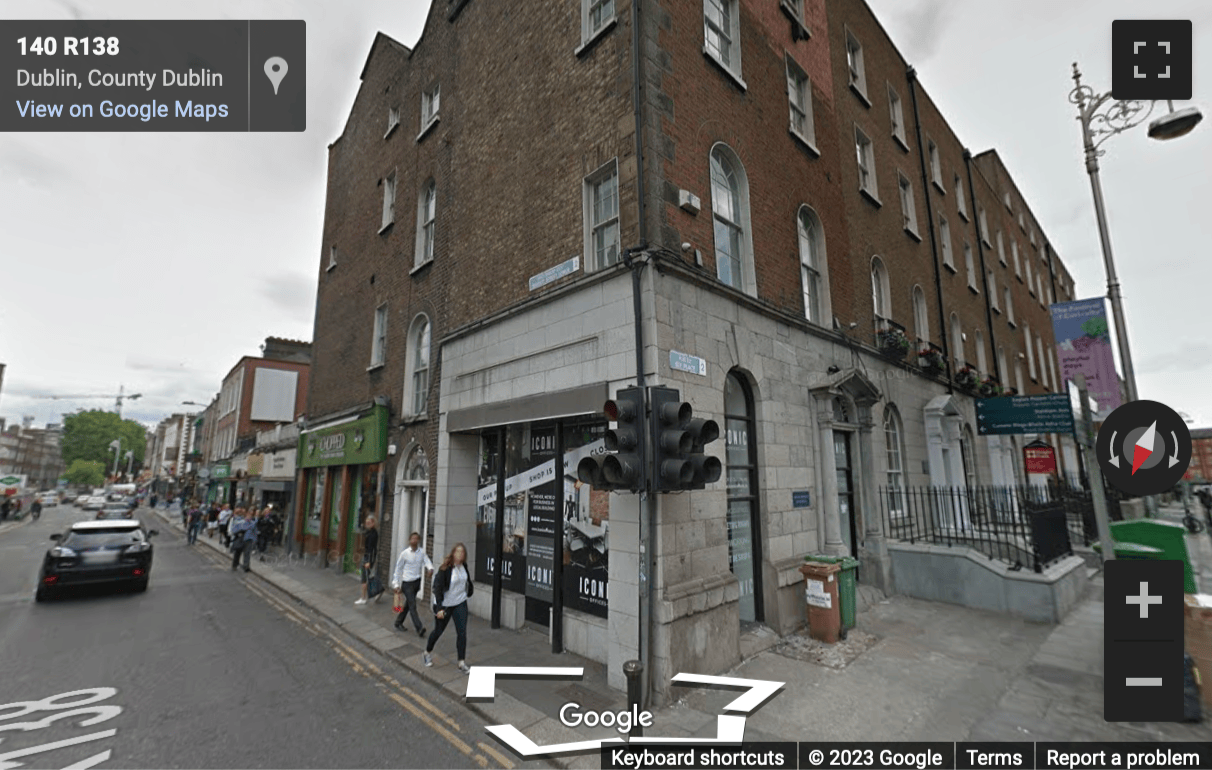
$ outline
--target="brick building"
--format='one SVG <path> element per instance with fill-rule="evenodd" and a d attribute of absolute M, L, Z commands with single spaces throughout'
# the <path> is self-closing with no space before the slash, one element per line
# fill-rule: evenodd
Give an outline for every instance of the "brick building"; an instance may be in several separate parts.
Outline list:
<path fill-rule="evenodd" d="M 1200 483 L 1212 482 L 1212 428 L 1200 428 L 1189 430 L 1192 441 L 1192 457 L 1190 466 L 1184 476 L 1184 480 Z"/>
<path fill-rule="evenodd" d="M 310 551 L 353 554 L 364 516 L 378 512 L 391 554 L 417 529 L 437 558 L 464 541 L 482 583 L 500 569 L 506 590 L 497 609 L 504 625 L 545 624 L 559 592 L 566 648 L 607 664 L 612 683 L 623 687 L 621 663 L 636 656 L 647 597 L 638 578 L 642 542 L 655 532 L 648 668 L 659 689 L 680 670 L 721 671 L 736 663 L 755 624 L 789 633 L 803 618 L 802 555 L 813 552 L 851 553 L 864 559 L 864 578 L 894 590 L 880 519 L 881 487 L 1022 483 L 1021 445 L 1035 437 L 976 437 L 974 395 L 981 383 L 1026 394 L 1060 390 L 1046 303 L 1074 298 L 1071 280 L 996 152 L 968 153 L 863 0 L 729 0 L 577 3 L 512 5 L 437 0 L 414 50 L 379 34 L 372 46 L 345 130 L 329 149 L 328 197 L 319 269 L 313 376 L 299 452 L 304 498 L 296 534 Z M 645 382 L 677 387 L 698 413 L 720 422 L 726 482 L 642 505 L 636 496 L 593 491 L 573 479 L 578 458 L 601 450 L 604 399 L 636 381 L 637 323 Z M 481 589 L 470 601 L 476 615 L 492 615 L 493 592 Z M 559 559 L 564 583 L 552 585 L 549 569 Z M 357 495 L 371 487 L 380 491 L 368 506 Z"/>
<path fill-rule="evenodd" d="M 48 424 L 43 428 L 33 428 L 33 417 L 26 417 L 21 424 L 6 426 L 4 418 L 0 418 L 0 476 L 14 476 L 24 477 L 27 488 L 37 490 L 54 490 L 66 469 L 61 450 L 62 426 L 58 424 Z"/>

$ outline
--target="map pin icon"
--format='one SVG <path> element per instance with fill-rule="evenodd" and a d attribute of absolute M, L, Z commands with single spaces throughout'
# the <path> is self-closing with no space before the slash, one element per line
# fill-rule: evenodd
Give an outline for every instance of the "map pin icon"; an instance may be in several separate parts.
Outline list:
<path fill-rule="evenodd" d="M 280 83 L 288 72 L 288 66 L 286 61 L 280 57 L 272 57 L 267 59 L 264 65 L 264 69 L 274 88 L 275 95 L 277 95 Z"/>

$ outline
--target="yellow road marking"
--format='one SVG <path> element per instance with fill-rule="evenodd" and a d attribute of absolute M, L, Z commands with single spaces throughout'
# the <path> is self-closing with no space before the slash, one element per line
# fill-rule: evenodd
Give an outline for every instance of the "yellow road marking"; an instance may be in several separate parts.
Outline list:
<path fill-rule="evenodd" d="M 487 767 L 487 760 L 482 756 L 474 753 L 473 748 L 436 721 L 419 709 L 398 693 L 389 693 L 389 697 L 414 716 L 422 721 L 433 730 L 446 738 L 449 743 L 466 755 L 473 758 L 483 767 Z"/>
<path fill-rule="evenodd" d="M 505 755 L 489 745 L 483 742 L 478 742 L 477 746 L 486 753 L 493 757 L 505 770 L 512 770 L 515 766 Z"/>

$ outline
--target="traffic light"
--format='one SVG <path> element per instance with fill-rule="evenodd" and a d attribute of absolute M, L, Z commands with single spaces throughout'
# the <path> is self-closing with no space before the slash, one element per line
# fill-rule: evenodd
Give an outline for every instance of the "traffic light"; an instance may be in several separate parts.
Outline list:
<path fill-rule="evenodd" d="M 704 489 L 705 485 L 718 481 L 722 474 L 722 465 L 719 458 L 704 454 L 706 445 L 718 439 L 720 431 L 718 423 L 711 419 L 693 418 L 687 421 L 685 428 L 691 439 L 692 446 L 687 458 L 692 469 L 691 480 L 684 488 L 689 489 Z"/>
<path fill-rule="evenodd" d="M 689 460 L 692 444 L 692 436 L 684 427 L 691 419 L 693 412 L 691 405 L 681 401 L 679 390 L 654 385 L 651 389 L 652 423 L 652 445 L 653 490 L 659 492 L 685 490 L 693 479 L 693 467 Z"/>
<path fill-rule="evenodd" d="M 604 441 L 608 454 L 603 457 L 586 457 L 578 465 L 578 478 L 596 489 L 605 490 L 626 490 L 637 492 L 644 489 L 643 465 L 644 461 L 644 441 L 642 429 L 645 410 L 644 392 L 642 388 L 632 387 L 619 390 L 615 400 L 605 402 L 604 411 L 608 420 L 616 423 L 616 427 L 606 432 Z"/>

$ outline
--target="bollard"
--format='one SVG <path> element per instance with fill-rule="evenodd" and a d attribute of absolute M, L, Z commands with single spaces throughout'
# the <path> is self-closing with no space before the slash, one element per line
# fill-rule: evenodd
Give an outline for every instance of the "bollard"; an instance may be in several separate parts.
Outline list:
<path fill-rule="evenodd" d="M 641 686 L 641 675 L 643 671 L 643 665 L 641 661 L 631 660 L 624 663 L 623 668 L 627 681 L 627 694 L 629 710 L 634 714 L 639 714 L 642 699 Z M 628 734 L 630 738 L 643 736 L 643 728 L 636 720 Z"/>

